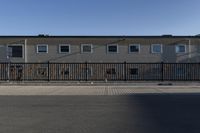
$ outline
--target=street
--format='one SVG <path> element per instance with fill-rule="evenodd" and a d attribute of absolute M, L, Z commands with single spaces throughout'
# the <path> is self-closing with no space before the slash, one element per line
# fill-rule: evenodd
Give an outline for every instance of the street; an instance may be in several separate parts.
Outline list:
<path fill-rule="evenodd" d="M 140 94 L 121 96 L 0 96 L 0 132 L 3 133 L 200 133 L 200 94 L 195 94 Z"/>

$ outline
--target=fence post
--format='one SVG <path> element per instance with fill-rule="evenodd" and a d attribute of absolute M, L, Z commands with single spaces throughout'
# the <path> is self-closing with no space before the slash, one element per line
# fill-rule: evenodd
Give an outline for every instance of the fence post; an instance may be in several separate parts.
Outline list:
<path fill-rule="evenodd" d="M 8 75 L 8 83 L 10 80 L 10 70 L 11 62 L 8 62 L 8 68 L 7 69 L 8 73 L 7 77 Z"/>
<path fill-rule="evenodd" d="M 48 60 L 48 81 L 50 81 L 50 62 Z"/>
<path fill-rule="evenodd" d="M 26 74 L 25 70 L 26 72 L 26 63 L 23 63 L 23 81 L 25 81 Z"/>
<path fill-rule="evenodd" d="M 125 69 L 127 69 L 126 65 L 127 66 L 126 60 L 124 63 L 124 81 L 127 81 L 127 70 Z"/>
<path fill-rule="evenodd" d="M 161 62 L 161 72 L 162 70 L 161 75 L 161 81 L 164 81 L 164 62 Z"/>
<path fill-rule="evenodd" d="M 198 65 L 197 69 L 198 68 L 196 73 L 194 75 L 193 73 L 193 80 L 195 76 L 196 78 L 196 74 L 198 72 L 199 74 L 200 63 L 199 61 Z M 198 75 L 197 80 L 200 81 L 200 76 L 199 78 L 200 75 Z"/>
<path fill-rule="evenodd" d="M 86 72 L 86 76 L 85 74 L 86 78 L 85 76 L 85 81 L 88 81 L 88 64 L 86 60 L 85 64 Z"/>

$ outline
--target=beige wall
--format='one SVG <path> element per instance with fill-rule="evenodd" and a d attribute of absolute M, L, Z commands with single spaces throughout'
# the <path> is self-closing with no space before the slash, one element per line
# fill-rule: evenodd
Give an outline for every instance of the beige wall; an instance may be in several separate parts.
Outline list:
<path fill-rule="evenodd" d="M 162 62 L 160 61 L 169 62 L 200 62 L 199 55 L 200 49 L 199 45 L 200 43 L 199 39 L 191 39 L 191 44 L 190 48 L 192 53 L 189 56 L 189 42 L 187 38 L 129 38 L 124 39 L 126 40 L 121 40 L 124 38 L 27 38 L 27 50 L 25 55 L 27 55 L 27 62 L 49 62 L 47 61 L 54 62 L 86 62 L 84 61 L 91 62 L 125 62 L 123 61 L 130 62 Z M 0 46 L 5 44 L 12 43 L 24 44 L 26 38 L 12 38 L 4 39 L 0 38 Z M 58 52 L 59 44 L 71 44 L 71 54 L 61 54 Z M 151 44 L 163 44 L 163 54 L 155 54 L 151 53 Z M 93 49 L 94 47 L 93 53 L 87 54 L 81 52 L 81 44 L 93 44 Z M 114 44 L 118 44 L 119 53 L 113 54 L 107 53 L 107 44 Z M 128 48 L 129 44 L 140 44 L 140 53 L 132 54 L 129 53 Z M 186 49 L 186 53 L 180 54 L 175 53 L 175 44 L 186 44 L 187 48 Z M 48 53 L 40 53 L 38 54 L 36 50 L 37 44 L 48 44 Z M 5 59 L 5 51 L 6 47 L 0 47 L 0 61 Z M 25 57 L 21 59 L 16 59 L 14 58 L 10 60 L 13 62 L 25 62 Z"/>
<path fill-rule="evenodd" d="M 117 42 L 122 39 L 33 39 L 28 41 L 28 60 L 30 61 L 37 62 L 37 61 L 41 62 L 45 62 L 49 61 L 54 62 L 86 62 L 84 61 L 91 62 L 125 62 L 123 61 L 132 62 L 159 62 L 162 55 L 158 54 L 151 54 L 150 47 L 150 45 L 146 42 L 140 42 L 143 40 L 129 40 Z M 140 53 L 136 54 L 129 54 L 128 49 L 128 45 L 132 43 L 141 43 L 141 49 Z M 59 54 L 58 51 L 59 44 L 70 44 L 71 46 L 71 53 L 69 54 Z M 48 54 L 43 53 L 41 54 L 37 54 L 36 51 L 37 44 L 48 44 Z M 93 44 L 93 53 L 81 53 L 81 44 Z M 114 44 L 118 44 L 119 52 L 120 53 L 107 53 L 107 44 Z"/>

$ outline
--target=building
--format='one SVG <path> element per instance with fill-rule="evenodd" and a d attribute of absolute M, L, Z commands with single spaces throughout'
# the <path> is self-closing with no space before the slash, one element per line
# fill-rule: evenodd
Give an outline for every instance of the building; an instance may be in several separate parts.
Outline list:
<path fill-rule="evenodd" d="M 200 62 L 199 54 L 200 52 L 200 36 L 173 36 L 169 35 L 157 36 L 50 36 L 40 35 L 38 36 L 0 36 L 0 62 L 18 62 L 22 63 L 27 62 L 49 62 L 76 62 L 99 62 L 110 63 L 125 62 L 123 61 L 134 63 L 147 63 L 168 62 L 172 63 L 187 62 Z"/>
<path fill-rule="evenodd" d="M 38 36 L 0 36 L 0 80 L 81 80 L 157 80 L 200 80 L 199 61 L 200 63 L 200 36 L 174 36 L 170 35 L 156 36 L 56 36 L 40 35 Z M 178 65 L 175 63 L 187 63 L 182 65 Z"/>

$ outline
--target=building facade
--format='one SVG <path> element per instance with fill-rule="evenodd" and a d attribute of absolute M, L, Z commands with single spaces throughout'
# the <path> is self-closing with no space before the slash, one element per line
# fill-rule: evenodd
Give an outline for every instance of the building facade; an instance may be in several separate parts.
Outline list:
<path fill-rule="evenodd" d="M 27 63 L 41 63 L 45 62 L 60 63 L 80 63 L 84 62 L 111 63 L 126 62 L 135 63 L 157 63 L 161 62 L 172 63 L 195 63 L 200 62 L 199 54 L 200 52 L 200 36 L 173 36 L 169 35 L 159 36 L 49 36 L 42 35 L 38 36 L 0 36 L 0 62 Z"/>
<path fill-rule="evenodd" d="M 133 81 L 136 80 L 200 80 L 200 53 L 200 36 L 173 36 L 169 35 L 159 36 L 49 36 L 42 35 L 38 36 L 0 36 L 0 81 L 5 80 L 29 81 L 36 80 L 54 81 L 63 80 L 72 80 L 81 81 L 100 80 L 102 81 L 113 80 Z"/>

